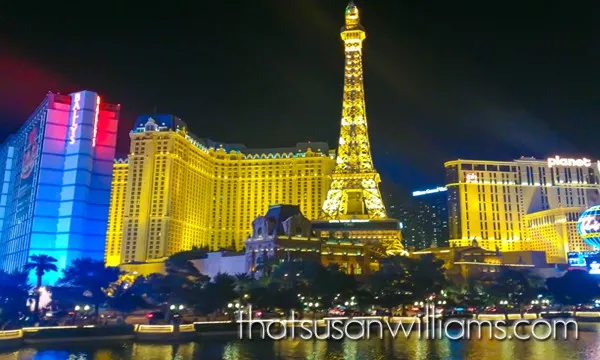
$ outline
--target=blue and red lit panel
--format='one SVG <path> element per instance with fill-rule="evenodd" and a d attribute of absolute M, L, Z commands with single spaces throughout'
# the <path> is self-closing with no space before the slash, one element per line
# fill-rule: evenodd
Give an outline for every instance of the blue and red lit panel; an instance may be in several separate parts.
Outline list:
<path fill-rule="evenodd" d="M 45 130 L 44 147 L 40 164 L 41 173 L 35 207 L 30 248 L 30 255 L 42 253 L 57 257 L 59 268 L 65 268 L 74 258 L 89 257 L 102 260 L 104 255 L 113 161 L 119 112 L 117 106 L 102 103 L 102 99 L 96 93 L 89 91 L 81 91 L 70 95 L 70 101 L 56 101 L 48 112 L 48 125 Z"/>

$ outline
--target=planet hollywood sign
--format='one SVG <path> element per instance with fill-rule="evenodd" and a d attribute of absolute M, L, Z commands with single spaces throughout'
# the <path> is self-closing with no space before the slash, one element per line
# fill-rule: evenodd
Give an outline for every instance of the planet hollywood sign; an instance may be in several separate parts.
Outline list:
<path fill-rule="evenodd" d="M 597 219 L 597 215 L 586 215 L 581 217 L 578 221 L 580 235 L 582 236 L 590 234 L 595 234 L 600 233 L 600 223 Z"/>
<path fill-rule="evenodd" d="M 555 157 L 547 159 L 548 167 L 552 168 L 554 166 L 562 166 L 585 167 L 590 167 L 592 164 L 592 160 L 585 158 L 578 159 L 568 158 L 560 158 L 559 156 L 555 156 Z"/>
<path fill-rule="evenodd" d="M 585 242 L 594 247 L 600 247 L 600 206 L 596 205 L 584 211 L 579 218 L 577 222 L 577 230 L 579 235 Z"/>

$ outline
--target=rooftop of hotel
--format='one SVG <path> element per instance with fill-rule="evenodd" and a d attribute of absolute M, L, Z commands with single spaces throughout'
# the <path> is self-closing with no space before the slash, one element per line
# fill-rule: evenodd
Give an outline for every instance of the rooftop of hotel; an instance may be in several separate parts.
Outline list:
<path fill-rule="evenodd" d="M 200 138 L 186 131 L 187 127 L 186 123 L 181 119 L 173 115 L 165 114 L 159 114 L 155 115 L 143 115 L 138 117 L 132 133 L 141 133 L 149 131 L 185 131 L 185 136 L 197 146 L 203 150 L 214 149 L 222 149 L 228 153 L 233 152 L 248 155 L 266 156 L 270 154 L 299 154 L 308 152 L 309 150 L 315 153 L 319 153 L 324 155 L 328 155 L 330 149 L 326 142 L 302 142 L 298 143 L 293 147 L 267 148 L 249 148 L 242 144 L 236 143 L 231 144 L 215 141 L 208 138 Z"/>
<path fill-rule="evenodd" d="M 557 160 L 569 160 L 573 161 L 584 160 L 591 162 L 589 158 L 581 156 L 564 156 L 555 155 L 545 158 L 541 159 L 531 156 L 521 156 L 520 158 L 511 160 L 502 160 L 462 159 L 460 158 L 448 161 L 444 163 L 445 166 L 461 163 L 486 164 L 497 165 L 508 165 L 518 163 L 548 163 L 548 161 Z"/>

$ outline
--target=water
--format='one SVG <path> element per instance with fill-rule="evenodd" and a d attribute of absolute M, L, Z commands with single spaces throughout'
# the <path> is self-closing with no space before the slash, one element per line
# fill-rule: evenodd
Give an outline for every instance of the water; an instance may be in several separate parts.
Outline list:
<path fill-rule="evenodd" d="M 253 360 L 287 359 L 296 360 L 344 360 L 348 359 L 367 360 L 403 359 L 410 360 L 453 360 L 470 359 L 503 360 L 539 359 L 546 360 L 600 360 L 600 325 L 580 325 L 579 339 L 538 341 L 534 340 L 526 341 L 508 340 L 504 341 L 490 340 L 453 341 L 447 340 L 420 340 L 415 337 L 408 339 L 401 338 L 395 339 L 390 338 L 353 341 L 325 341 L 283 340 L 279 341 L 245 340 L 214 340 L 173 345 L 159 345 L 143 343 L 103 344 L 88 344 L 64 346 L 47 346 L 36 348 L 26 348 L 8 353 L 0 353 L 0 360 L 134 360 L 196 359 Z"/>

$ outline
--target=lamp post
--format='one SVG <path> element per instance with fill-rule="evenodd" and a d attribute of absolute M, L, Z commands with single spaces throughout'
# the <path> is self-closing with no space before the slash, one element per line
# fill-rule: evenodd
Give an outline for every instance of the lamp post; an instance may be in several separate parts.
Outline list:
<path fill-rule="evenodd" d="M 178 327 L 179 324 L 182 316 L 179 312 L 184 310 L 185 306 L 182 304 L 171 304 L 169 307 L 169 317 L 167 320 L 172 323 Z"/>

